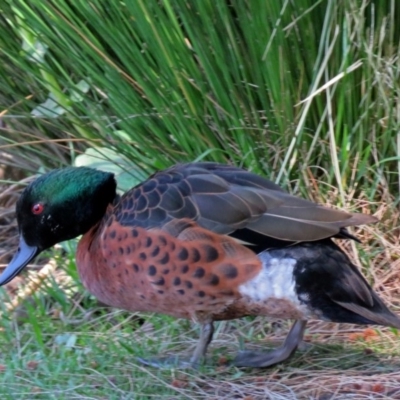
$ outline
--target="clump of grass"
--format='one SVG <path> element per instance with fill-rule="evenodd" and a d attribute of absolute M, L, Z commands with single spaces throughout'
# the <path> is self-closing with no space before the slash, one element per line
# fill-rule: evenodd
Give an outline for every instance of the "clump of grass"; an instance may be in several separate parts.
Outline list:
<path fill-rule="evenodd" d="M 178 162 L 203 158 L 216 161 L 228 161 L 268 174 L 285 185 L 292 179 L 308 180 L 308 167 L 317 178 L 339 187 L 342 202 L 346 192 L 370 187 L 370 200 L 386 191 L 398 196 L 398 119 L 397 114 L 398 90 L 397 47 L 400 31 L 395 21 L 399 12 L 393 1 L 370 2 L 353 0 L 345 2 L 303 0 L 296 2 L 235 1 L 199 2 L 192 4 L 154 1 L 104 4 L 98 1 L 61 4 L 55 1 L 26 3 L 20 0 L 3 5 L 0 21 L 0 46 L 4 63 L 0 64 L 1 88 L 6 97 L 2 118 L 12 132 L 7 139 L 12 142 L 21 120 L 50 139 L 65 138 L 72 159 L 77 137 L 85 139 L 88 146 L 108 146 L 127 156 L 134 163 L 150 171 Z M 31 155 L 37 148 L 36 144 L 18 147 L 18 152 Z M 18 134 L 26 143 L 29 130 Z M 41 161 L 54 167 L 54 159 Z"/>

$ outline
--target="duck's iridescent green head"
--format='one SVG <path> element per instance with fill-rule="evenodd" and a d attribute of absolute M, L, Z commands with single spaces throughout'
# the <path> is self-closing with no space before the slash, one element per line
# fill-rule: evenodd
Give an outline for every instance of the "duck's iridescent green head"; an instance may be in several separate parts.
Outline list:
<path fill-rule="evenodd" d="M 13 279 L 32 259 L 42 251 L 58 243 L 78 236 L 85 233 L 101 219 L 105 212 L 108 204 L 112 202 L 116 195 L 116 184 L 113 174 L 102 172 L 94 169 L 83 167 L 70 167 L 62 169 L 55 170 L 40 177 L 29 185 L 23 192 L 17 203 L 16 209 L 20 238 L 20 244 L 17 252 L 12 260 L 0 277 L 0 285 L 7 283 Z"/>

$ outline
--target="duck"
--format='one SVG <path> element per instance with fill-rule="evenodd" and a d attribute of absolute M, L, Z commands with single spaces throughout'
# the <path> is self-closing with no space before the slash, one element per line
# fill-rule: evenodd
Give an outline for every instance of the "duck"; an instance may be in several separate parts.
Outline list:
<path fill-rule="evenodd" d="M 387 326 L 400 329 L 400 318 L 390 310 L 334 240 L 358 240 L 346 228 L 378 221 L 374 216 L 335 209 L 292 195 L 270 180 L 241 168 L 212 162 L 195 162 L 176 165 L 157 172 L 122 195 L 117 194 L 117 183 L 114 174 L 86 167 L 68 167 L 54 170 L 40 176 L 25 188 L 16 204 L 16 213 L 19 230 L 19 246 L 13 258 L 0 277 L 0 285 L 5 285 L 23 270 L 38 254 L 60 242 L 81 236 L 76 253 L 77 270 L 85 288 L 102 302 L 111 306 L 132 312 L 154 312 L 195 321 L 200 327 L 200 336 L 193 354 L 186 361 L 173 357 L 175 365 L 185 367 L 198 367 L 204 360 L 213 336 L 215 322 L 253 316 L 294 320 L 293 324 L 282 345 L 271 351 L 240 351 L 232 361 L 233 366 L 263 368 L 285 361 L 293 355 L 301 342 L 309 319 L 317 319 L 339 323 Z M 143 363 L 157 367 L 171 366 L 171 359 L 138 359 Z"/>

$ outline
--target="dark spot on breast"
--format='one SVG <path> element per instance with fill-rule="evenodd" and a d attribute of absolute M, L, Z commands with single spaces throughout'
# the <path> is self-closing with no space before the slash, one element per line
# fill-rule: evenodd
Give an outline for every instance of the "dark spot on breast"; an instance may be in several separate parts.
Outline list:
<path fill-rule="evenodd" d="M 125 249 L 126 254 L 129 255 L 131 252 L 131 250 L 129 246 L 128 245 Z"/>
<path fill-rule="evenodd" d="M 139 271 L 139 267 L 135 262 L 132 266 L 135 272 L 138 272 Z"/>
<path fill-rule="evenodd" d="M 111 267 L 115 269 L 117 266 L 118 265 L 114 262 L 110 265 L 113 266 Z"/>
<path fill-rule="evenodd" d="M 195 263 L 199 261 L 200 261 L 201 257 L 200 253 L 195 247 L 192 251 L 192 261 Z"/>
<path fill-rule="evenodd" d="M 151 251 L 151 256 L 154 257 L 158 255 L 160 251 L 160 250 L 159 246 L 155 246 L 152 252 Z"/>
<path fill-rule="evenodd" d="M 174 251 L 176 247 L 175 243 L 172 241 L 170 243 L 170 247 L 171 251 Z"/>
<path fill-rule="evenodd" d="M 162 295 L 163 293 L 164 295 L 164 291 L 162 290 L 158 290 L 157 293 Z"/>
<path fill-rule="evenodd" d="M 109 235 L 110 235 L 110 238 L 113 239 L 116 237 L 116 231 L 114 230 L 112 230 Z"/>
<path fill-rule="evenodd" d="M 177 290 L 178 293 L 182 295 L 186 294 L 185 293 L 185 291 L 181 289 Z"/>
<path fill-rule="evenodd" d="M 147 257 L 145 253 L 143 252 L 142 251 L 139 255 L 139 258 L 143 261 L 145 261 Z"/>
<path fill-rule="evenodd" d="M 170 270 L 171 269 L 166 268 L 168 269 L 165 269 L 161 272 L 165 275 L 169 274 Z"/>
<path fill-rule="evenodd" d="M 145 297 L 142 293 L 140 296 L 141 299 L 145 300 Z"/>
<path fill-rule="evenodd" d="M 159 236 L 159 241 L 162 246 L 165 246 L 167 243 L 167 241 L 165 237 L 163 236 Z"/>
<path fill-rule="evenodd" d="M 165 283 L 165 281 L 163 277 L 161 277 L 159 278 L 151 283 L 154 283 L 152 284 L 159 285 L 164 285 Z"/>
<path fill-rule="evenodd" d="M 214 274 L 211 274 L 211 275 L 207 283 L 212 286 L 216 286 L 218 285 L 220 280 L 218 276 Z"/>
<path fill-rule="evenodd" d="M 205 245 L 201 247 L 205 255 L 205 261 L 208 262 L 212 262 L 218 259 L 219 255 L 217 249 L 210 245 Z"/>
<path fill-rule="evenodd" d="M 125 269 L 125 274 L 128 275 L 129 273 L 128 269 L 126 267 Z"/>
<path fill-rule="evenodd" d="M 193 285 L 191 281 L 186 281 L 184 282 L 187 288 L 190 289 L 194 286 Z"/>
<path fill-rule="evenodd" d="M 152 276 L 156 275 L 157 271 L 156 267 L 154 265 L 150 265 L 148 269 L 148 273 L 151 277 Z"/>
<path fill-rule="evenodd" d="M 205 292 L 204 291 L 200 291 L 196 294 L 200 297 L 205 297 Z"/>
<path fill-rule="evenodd" d="M 121 278 L 123 276 L 121 275 L 123 274 L 119 273 L 117 274 L 118 278 Z"/>
<path fill-rule="evenodd" d="M 183 267 L 182 265 L 181 271 L 183 274 L 187 273 L 189 271 L 189 267 L 188 265 L 184 265 Z"/>
<path fill-rule="evenodd" d="M 181 279 L 179 277 L 175 277 L 177 278 L 174 278 L 173 283 L 173 285 L 177 286 L 181 284 Z"/>
<path fill-rule="evenodd" d="M 107 240 L 107 234 L 106 232 L 103 236 L 103 240 Z"/>
<path fill-rule="evenodd" d="M 168 253 L 164 253 L 166 254 L 159 260 L 159 263 L 163 265 L 168 263 L 170 258 Z"/>
<path fill-rule="evenodd" d="M 144 244 L 145 247 L 150 247 L 152 245 L 152 241 L 151 237 L 146 237 Z"/>
<path fill-rule="evenodd" d="M 119 255 L 123 255 L 124 253 L 124 249 L 121 247 L 119 247 L 118 250 Z"/>
<path fill-rule="evenodd" d="M 219 269 L 226 278 L 234 279 L 235 278 L 238 276 L 238 271 L 236 267 L 234 265 L 230 264 L 222 264 Z"/>
<path fill-rule="evenodd" d="M 183 248 L 178 252 L 177 256 L 179 260 L 184 261 L 188 259 L 189 254 L 187 249 L 185 248 Z"/>
<path fill-rule="evenodd" d="M 193 277 L 197 278 L 201 278 L 204 277 L 205 273 L 205 271 L 203 267 L 198 267 L 193 274 Z"/>
<path fill-rule="evenodd" d="M 131 231 L 132 235 L 132 237 L 136 238 L 136 236 L 137 238 L 139 234 L 137 230 L 136 229 L 132 229 L 132 233 Z"/>

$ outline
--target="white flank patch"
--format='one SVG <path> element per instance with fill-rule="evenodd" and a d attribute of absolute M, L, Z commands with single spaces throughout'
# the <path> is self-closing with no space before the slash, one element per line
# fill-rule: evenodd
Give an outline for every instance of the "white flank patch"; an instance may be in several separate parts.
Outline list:
<path fill-rule="evenodd" d="M 279 259 L 271 256 L 268 252 L 263 252 L 258 255 L 262 263 L 263 267 L 260 273 L 251 280 L 239 286 L 239 291 L 242 295 L 247 296 L 255 302 L 264 301 L 270 299 L 284 299 L 289 301 L 292 303 L 300 306 L 300 302 L 295 291 L 295 283 L 293 275 L 294 267 L 297 261 L 292 258 L 283 258 Z"/>

